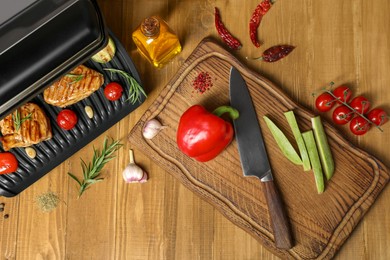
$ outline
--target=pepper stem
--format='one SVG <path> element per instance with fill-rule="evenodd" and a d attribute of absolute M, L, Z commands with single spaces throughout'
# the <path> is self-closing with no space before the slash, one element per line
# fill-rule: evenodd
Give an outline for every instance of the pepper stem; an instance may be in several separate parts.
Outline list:
<path fill-rule="evenodd" d="M 258 56 L 260 57 L 256 57 L 250 58 L 251 57 L 246 57 L 246 59 L 257 60 L 262 60 L 260 61 L 264 60 L 264 57 L 262 56 Z"/>
<path fill-rule="evenodd" d="M 221 106 L 217 108 L 212 112 L 212 113 L 217 116 L 220 117 L 224 114 L 227 113 L 229 113 L 229 117 L 233 120 L 237 119 L 239 116 L 239 111 L 236 109 L 230 106 Z"/>

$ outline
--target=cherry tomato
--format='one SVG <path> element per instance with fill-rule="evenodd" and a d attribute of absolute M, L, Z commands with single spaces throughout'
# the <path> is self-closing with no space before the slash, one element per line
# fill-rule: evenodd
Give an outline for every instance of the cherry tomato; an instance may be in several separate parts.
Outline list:
<path fill-rule="evenodd" d="M 351 100 L 350 106 L 355 109 L 355 110 L 361 114 L 366 114 L 368 111 L 370 107 L 370 102 L 363 96 L 358 96 Z"/>
<path fill-rule="evenodd" d="M 123 87 L 119 84 L 115 82 L 108 83 L 104 90 L 105 97 L 109 100 L 112 101 L 118 100 L 122 95 L 123 91 Z"/>
<path fill-rule="evenodd" d="M 69 130 L 71 129 L 77 124 L 78 118 L 75 112 L 69 109 L 64 109 L 58 114 L 57 119 L 57 123 L 61 128 L 65 130 Z"/>
<path fill-rule="evenodd" d="M 1 152 L 0 155 L 0 174 L 4 174 L 11 173 L 16 171 L 18 167 L 18 162 L 14 154 L 13 154 L 9 152 Z"/>
<path fill-rule="evenodd" d="M 334 111 L 333 112 L 333 116 L 332 116 L 334 123 L 341 125 L 343 125 L 349 122 L 352 118 L 354 114 L 352 110 L 346 106 L 345 105 L 341 105 L 337 107 L 336 107 Z"/>
<path fill-rule="evenodd" d="M 380 108 L 375 108 L 368 112 L 367 117 L 370 121 L 372 121 L 375 125 L 380 126 L 386 123 L 389 119 L 389 118 L 384 110 Z"/>
<path fill-rule="evenodd" d="M 345 102 L 348 103 L 351 97 L 352 93 L 350 89 L 346 86 L 344 85 L 342 85 L 336 88 L 332 91 L 333 95 L 335 96 L 339 103 Z"/>
<path fill-rule="evenodd" d="M 369 122 L 360 116 L 356 116 L 358 117 L 353 118 L 350 123 L 350 129 L 354 135 L 362 135 L 364 134 L 370 129 L 371 125 Z"/>
<path fill-rule="evenodd" d="M 335 102 L 334 103 L 335 99 L 330 93 L 324 92 L 316 98 L 316 103 L 315 103 L 317 110 L 321 111 L 319 112 L 324 112 L 328 111 L 334 106 Z"/>

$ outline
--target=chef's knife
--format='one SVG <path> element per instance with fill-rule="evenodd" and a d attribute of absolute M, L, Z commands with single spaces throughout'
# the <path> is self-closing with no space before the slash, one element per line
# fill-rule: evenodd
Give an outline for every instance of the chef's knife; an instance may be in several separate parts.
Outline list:
<path fill-rule="evenodd" d="M 273 230 L 275 243 L 276 247 L 283 249 L 287 249 L 292 248 L 293 244 L 289 222 L 280 196 L 274 182 L 271 169 L 257 117 L 249 91 L 243 78 L 240 73 L 236 68 L 232 67 L 230 73 L 230 105 L 239 111 L 239 118 L 234 120 L 234 127 L 243 172 L 245 176 L 253 176 L 258 177 L 263 185 L 266 199 L 269 211 L 271 225 Z"/>

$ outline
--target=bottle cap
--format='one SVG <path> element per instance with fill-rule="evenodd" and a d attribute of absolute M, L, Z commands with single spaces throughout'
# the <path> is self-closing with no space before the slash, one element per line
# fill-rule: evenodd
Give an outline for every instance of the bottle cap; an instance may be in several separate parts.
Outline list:
<path fill-rule="evenodd" d="M 158 19 L 154 17 L 147 17 L 143 22 L 141 26 L 141 30 L 144 35 L 147 36 L 154 36 L 159 33 L 160 28 L 160 24 Z"/>

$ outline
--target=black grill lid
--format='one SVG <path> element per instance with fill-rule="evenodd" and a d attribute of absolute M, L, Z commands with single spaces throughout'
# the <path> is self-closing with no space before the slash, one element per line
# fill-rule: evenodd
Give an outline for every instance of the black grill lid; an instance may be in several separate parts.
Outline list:
<path fill-rule="evenodd" d="M 0 0 L 0 119 L 6 116 L 19 106 L 36 96 L 55 80 L 76 66 L 84 62 L 106 45 L 108 37 L 104 22 L 96 1 L 92 0 Z"/>

